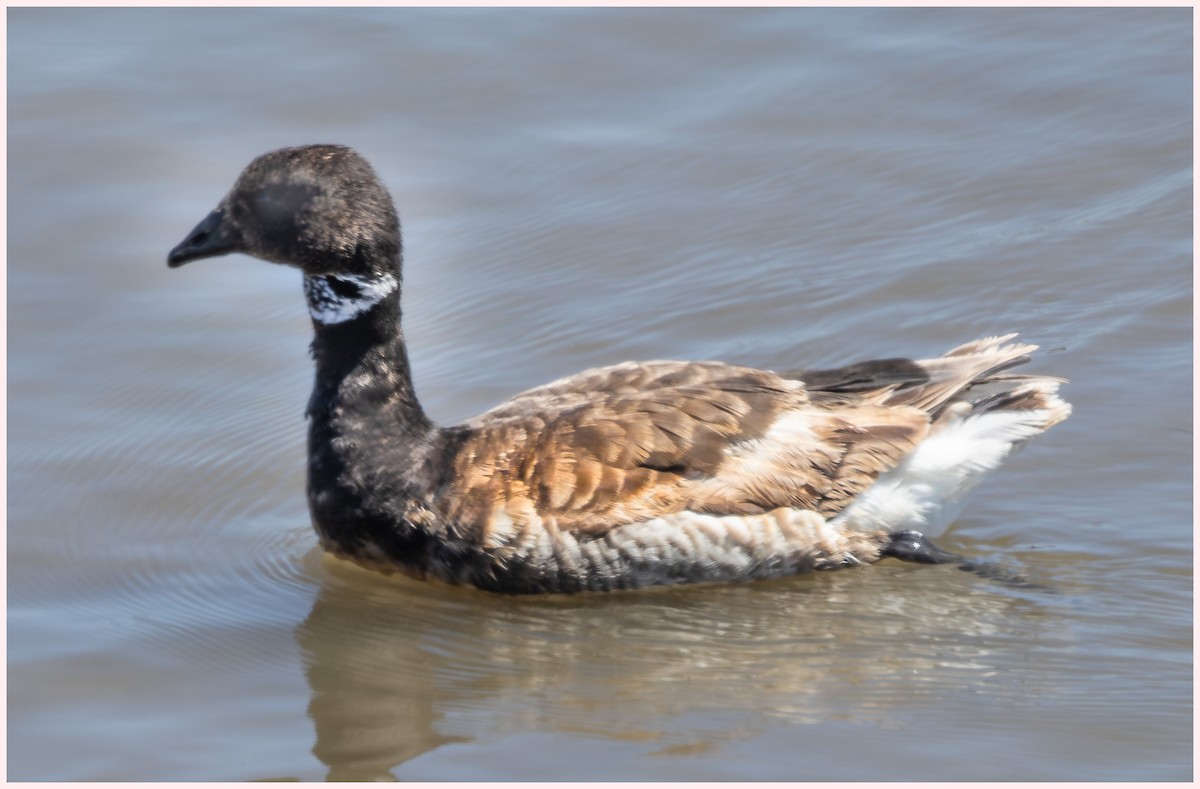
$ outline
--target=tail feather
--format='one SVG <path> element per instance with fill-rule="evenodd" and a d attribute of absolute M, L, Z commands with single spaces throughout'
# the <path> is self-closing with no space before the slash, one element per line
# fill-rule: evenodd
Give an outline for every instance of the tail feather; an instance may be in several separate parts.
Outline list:
<path fill-rule="evenodd" d="M 934 420 L 929 434 L 898 466 L 885 474 L 837 518 L 852 528 L 916 529 L 932 533 L 944 528 L 957 514 L 968 493 L 981 478 L 1028 441 L 1069 416 L 1072 408 L 1057 395 L 1064 378 L 1002 372 L 1025 361 L 1036 346 L 1016 343 L 1005 345 L 1015 334 L 967 343 L 936 359 L 916 362 L 929 373 L 930 381 L 906 389 L 902 388 L 888 395 L 888 405 L 909 405 L 927 410 Z"/>
<path fill-rule="evenodd" d="M 1058 396 L 1058 387 L 1065 379 L 1037 376 L 1014 376 L 1003 382 L 1006 388 L 983 396 L 977 396 L 969 402 L 973 414 L 981 414 L 993 411 L 1024 412 L 1036 416 L 1041 432 L 1066 419 L 1071 414 L 1071 406 Z"/>
<path fill-rule="evenodd" d="M 1025 343 L 1006 343 L 1016 337 L 1016 333 L 985 338 L 958 346 L 940 357 L 916 362 L 929 376 L 929 381 L 920 385 L 897 390 L 886 399 L 887 405 L 909 405 L 927 411 L 936 421 L 947 407 L 959 402 L 971 402 L 978 397 L 973 391 L 982 386 L 993 392 L 1006 389 L 1003 382 L 1059 381 L 1045 376 L 1024 376 L 1000 375 L 1005 371 L 1030 361 L 1030 355 L 1038 346 Z"/>

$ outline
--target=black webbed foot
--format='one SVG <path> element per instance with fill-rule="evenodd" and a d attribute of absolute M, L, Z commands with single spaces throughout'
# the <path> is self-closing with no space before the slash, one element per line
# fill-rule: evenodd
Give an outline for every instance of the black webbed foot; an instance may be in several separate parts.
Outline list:
<path fill-rule="evenodd" d="M 1020 575 L 993 564 L 976 562 L 942 549 L 917 530 L 904 530 L 891 533 L 888 540 L 882 547 L 881 557 L 890 557 L 905 561 L 927 564 L 955 564 L 961 570 L 972 573 L 984 579 L 995 581 L 1014 587 L 1047 591 L 1054 591 L 1049 588 L 1032 582 Z"/>
<path fill-rule="evenodd" d="M 945 551 L 932 542 L 920 532 L 912 530 L 906 530 L 890 533 L 888 542 L 883 546 L 881 555 L 907 561 L 925 564 L 970 564 L 965 557 Z"/>

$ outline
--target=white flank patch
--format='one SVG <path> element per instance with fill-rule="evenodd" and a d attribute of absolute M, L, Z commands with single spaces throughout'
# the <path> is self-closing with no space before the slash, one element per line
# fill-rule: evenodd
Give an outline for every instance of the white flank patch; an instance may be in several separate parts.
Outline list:
<path fill-rule="evenodd" d="M 774 464 L 782 456 L 794 454 L 796 446 L 811 446 L 817 443 L 812 427 L 812 417 L 803 410 L 786 411 L 772 423 L 760 438 L 748 440 L 726 448 L 724 454 L 737 457 L 742 464 L 740 472 L 749 476 L 777 473 L 778 469 Z"/>
<path fill-rule="evenodd" d="M 914 529 L 934 537 L 945 529 L 961 511 L 968 493 L 986 474 L 996 468 L 1017 448 L 1046 429 L 1050 414 L 1047 410 L 995 410 L 951 419 L 920 444 L 896 467 L 880 477 L 876 483 L 858 496 L 850 506 L 831 521 L 831 525 L 864 530 L 883 529 L 891 530 Z"/>
<path fill-rule="evenodd" d="M 390 273 L 377 277 L 349 275 L 305 276 L 304 283 L 306 298 L 311 316 L 316 321 L 325 325 L 342 323 L 353 319 L 365 313 L 396 290 L 399 284 L 397 277 Z M 335 281 L 345 289 L 358 291 L 352 296 L 343 295 L 333 288 Z"/>

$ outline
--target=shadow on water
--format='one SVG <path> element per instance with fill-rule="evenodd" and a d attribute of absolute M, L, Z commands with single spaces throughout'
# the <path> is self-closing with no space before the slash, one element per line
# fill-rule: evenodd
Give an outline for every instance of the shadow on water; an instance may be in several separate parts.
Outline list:
<path fill-rule="evenodd" d="M 327 768 L 329 780 L 393 780 L 399 766 L 441 747 L 530 731 L 598 737 L 644 745 L 663 754 L 703 751 L 756 736 L 772 726 L 836 722 L 895 725 L 896 715 L 964 690 L 1015 700 L 1032 690 L 1013 652 L 1045 648 L 1063 638 L 1048 626 L 1041 599 L 1002 589 L 946 568 L 913 568 L 889 562 L 876 567 L 739 586 L 681 588 L 577 597 L 509 598 L 397 578 L 382 578 L 326 557 L 319 592 L 308 618 L 295 630 L 312 696 L 308 710 L 317 734 L 313 752 Z M 495 765 L 496 777 L 531 777 L 528 755 L 514 754 L 510 764 Z"/>

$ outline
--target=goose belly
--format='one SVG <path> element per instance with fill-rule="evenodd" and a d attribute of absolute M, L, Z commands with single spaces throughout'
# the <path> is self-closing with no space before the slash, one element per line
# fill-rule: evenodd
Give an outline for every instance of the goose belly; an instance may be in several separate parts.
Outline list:
<path fill-rule="evenodd" d="M 883 534 L 841 530 L 813 511 L 782 508 L 756 515 L 720 516 L 686 511 L 617 527 L 597 535 L 557 530 L 551 520 L 541 520 L 494 531 L 492 545 L 485 549 L 494 573 L 483 572 L 469 581 L 484 588 L 509 592 L 566 592 L 628 589 L 657 585 L 761 579 L 877 561 Z"/>

